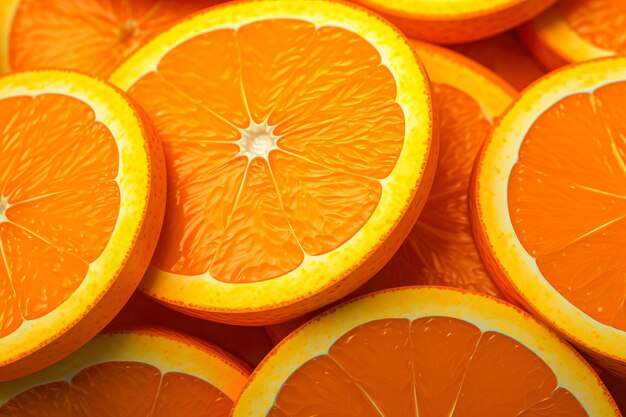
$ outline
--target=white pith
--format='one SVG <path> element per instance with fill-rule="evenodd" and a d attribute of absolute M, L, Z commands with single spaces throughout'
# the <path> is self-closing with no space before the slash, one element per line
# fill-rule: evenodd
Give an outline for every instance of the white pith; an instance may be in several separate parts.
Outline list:
<path fill-rule="evenodd" d="M 250 160 L 259 157 L 263 158 L 267 160 L 270 151 L 278 149 L 277 144 L 278 137 L 273 134 L 274 127 L 269 125 L 265 121 L 258 124 L 252 120 L 246 129 L 241 129 L 241 138 L 237 142 L 240 148 L 239 155 L 247 156 Z"/>

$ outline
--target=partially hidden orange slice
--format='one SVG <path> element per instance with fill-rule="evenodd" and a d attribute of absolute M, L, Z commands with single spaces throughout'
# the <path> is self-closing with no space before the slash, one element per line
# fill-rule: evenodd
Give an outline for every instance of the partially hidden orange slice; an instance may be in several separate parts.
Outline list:
<path fill-rule="evenodd" d="M 234 407 L 232 417 L 302 417 L 311 415 L 341 417 L 442 417 L 553 417 L 620 416 L 617 407 L 593 370 L 570 346 L 528 314 L 503 302 L 484 295 L 449 288 L 409 287 L 366 295 L 319 316 L 293 333 L 273 350 L 255 371 Z"/>
<path fill-rule="evenodd" d="M 408 233 L 424 203 L 434 173 L 437 144 L 433 134 L 430 89 L 424 72 L 403 36 L 381 19 L 358 7 L 322 0 L 299 2 L 279 1 L 233 3 L 216 7 L 180 23 L 138 51 L 113 74 L 112 81 L 125 90 L 149 112 L 163 143 L 168 169 L 168 206 L 164 229 L 150 270 L 140 289 L 160 301 L 197 316 L 225 322 L 263 324 L 283 321 L 332 302 L 357 288 L 383 266 Z"/>
<path fill-rule="evenodd" d="M 261 361 L 274 345 L 262 327 L 244 326 L 237 326 L 204 320 L 181 313 L 156 302 L 137 291 L 126 304 L 116 317 L 110 322 L 109 327 L 113 328 L 139 326 L 160 327 L 173 329 L 220 347 L 232 353 L 254 367 Z"/>
<path fill-rule="evenodd" d="M 196 0 L 190 1 L 168 0 L 56 0 L 52 1 L 30 0 L 3 0 L 0 6 L 0 72 L 10 70 L 26 70 L 47 67 L 73 69 L 107 78 L 121 62 L 149 39 L 162 31 L 179 19 L 191 13 L 220 2 L 219 0 Z"/>
<path fill-rule="evenodd" d="M 626 88 L 626 58 L 614 58 L 580 64 L 549 74 L 531 86 L 501 118 L 477 162 L 475 192 L 471 200 L 474 228 L 481 252 L 492 276 L 505 291 L 614 372 L 626 376 L 626 259 L 623 254 L 626 231 L 626 120 L 622 104 Z"/>
<path fill-rule="evenodd" d="M 569 0 L 560 2 L 518 29 L 521 36 L 539 61 L 548 69 L 554 69 L 566 64 L 585 61 L 597 58 L 612 56 L 626 52 L 626 40 L 623 35 L 626 12 L 626 4 L 619 0 Z"/>
<path fill-rule="evenodd" d="M 0 380 L 12 378 L 43 368 L 73 351 L 92 337 L 110 321 L 130 296 L 148 265 L 157 242 L 165 204 L 165 169 L 161 148 L 144 118 L 122 93 L 108 84 L 77 73 L 65 71 L 38 71 L 12 74 L 0 78 L 0 217 Z"/>
<path fill-rule="evenodd" d="M 384 268 L 365 284 L 351 294 L 350 298 L 387 288 L 423 284 L 452 286 L 499 296 L 500 292 L 484 269 L 471 232 L 468 209 L 468 196 L 471 172 L 478 151 L 489 135 L 494 121 L 512 101 L 516 92 L 507 83 L 480 65 L 450 50 L 418 41 L 411 41 L 411 45 L 424 64 L 432 84 L 433 96 L 438 116 L 440 147 L 436 174 L 428 199 L 416 224 L 400 248 Z M 274 341 L 280 340 L 307 320 L 310 316 L 268 327 L 268 333 Z"/>
<path fill-rule="evenodd" d="M 101 417 L 228 417 L 233 405 L 246 382 L 249 371 L 235 359 L 215 347 L 164 329 L 154 328 L 133 328 L 102 333 L 73 354 L 53 366 L 29 376 L 0 384 L 0 417 L 58 417 L 62 416 Z"/>
<path fill-rule="evenodd" d="M 396 0 L 392 1 L 382 0 L 351 0 L 373 9 L 394 23 L 406 34 L 413 37 L 437 43 L 452 44 L 472 41 L 489 37 L 513 28 L 543 11 L 557 0 Z"/>
<path fill-rule="evenodd" d="M 456 45 L 452 46 L 454 50 L 463 54 L 485 66 L 509 83 L 515 88 L 520 91 L 545 74 L 546 70 L 538 63 L 525 46 L 514 31 L 509 31 L 502 34 L 478 41 Z"/>

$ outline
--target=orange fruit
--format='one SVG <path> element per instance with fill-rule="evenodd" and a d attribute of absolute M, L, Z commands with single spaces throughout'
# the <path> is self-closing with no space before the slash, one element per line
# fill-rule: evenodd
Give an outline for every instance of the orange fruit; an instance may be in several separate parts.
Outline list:
<path fill-rule="evenodd" d="M 493 122 L 513 100 L 516 91 L 500 78 L 482 66 L 450 50 L 418 41 L 411 41 L 411 45 L 424 64 L 432 84 L 433 98 L 438 115 L 440 147 L 437 169 L 430 194 L 417 222 L 400 248 L 386 266 L 370 280 L 349 296 L 351 298 L 386 288 L 423 284 L 452 286 L 499 296 L 500 292 L 484 269 L 472 236 L 468 214 L 468 191 L 471 173 L 475 158 L 484 140 L 488 137 Z M 312 317 L 307 317 L 267 327 L 270 338 L 277 342 Z"/>
<path fill-rule="evenodd" d="M 163 216 L 165 197 L 165 170 L 161 148 L 141 114 L 120 91 L 105 83 L 80 74 L 66 71 L 38 71 L 12 74 L 0 78 L 0 179 L 0 380 L 14 378 L 44 367 L 67 355 L 96 334 L 119 310 L 137 286 L 155 248 Z"/>
<path fill-rule="evenodd" d="M 600 375 L 603 382 L 606 386 L 617 405 L 623 416 L 626 412 L 626 380 L 618 378 L 608 373 L 601 373 Z"/>
<path fill-rule="evenodd" d="M 622 103 L 626 88 L 626 58 L 614 58 L 579 64 L 551 73 L 533 84 L 500 119 L 477 162 L 474 194 L 471 199 L 473 227 L 481 253 L 491 274 L 510 297 L 525 306 L 615 373 L 626 375 L 626 290 L 624 286 L 626 269 L 623 253 L 623 241 L 626 235 L 626 150 L 624 116 Z"/>
<path fill-rule="evenodd" d="M 488 68 L 508 82 L 518 90 L 522 90 L 546 73 L 546 72 L 532 56 L 529 52 L 526 47 L 519 39 L 514 31 L 509 31 L 502 34 L 486 39 L 464 44 L 455 45 L 453 49 L 480 63 Z"/>
<path fill-rule="evenodd" d="M 114 417 L 172 417 L 176 416 L 195 417 L 228 417 L 233 404 L 246 382 L 249 371 L 236 360 L 215 347 L 176 333 L 156 328 L 136 328 L 105 332 L 99 335 L 76 352 L 53 366 L 27 377 L 0 384 L 0 416 L 23 417 L 83 416 Z"/>
<path fill-rule="evenodd" d="M 626 51 L 626 42 L 623 37 L 624 23 L 626 16 L 626 5 L 621 0 L 569 0 L 560 2 L 537 17 L 519 28 L 519 33 L 539 61 L 548 69 L 554 69 L 566 64 L 622 54 Z"/>
<path fill-rule="evenodd" d="M 365 10 L 337 2 L 321 0 L 303 2 L 277 1 L 227 3 L 179 23 L 138 51 L 113 74 L 111 80 L 137 100 L 150 115 L 163 142 L 168 170 L 168 205 L 164 229 L 151 267 L 140 288 L 144 293 L 172 307 L 203 318 L 238 324 L 268 324 L 287 320 L 343 297 L 370 278 L 391 256 L 408 233 L 422 207 L 434 173 L 437 145 L 433 132 L 430 92 L 425 73 L 400 32 Z"/>
<path fill-rule="evenodd" d="M 254 367 L 261 361 L 274 345 L 262 327 L 249 327 L 228 325 L 204 320 L 180 313 L 150 299 L 139 292 L 135 292 L 129 301 L 110 324 L 111 328 L 137 326 L 162 327 L 176 330 L 218 346 L 232 353 Z"/>
<path fill-rule="evenodd" d="M 411 416 L 430 417 L 444 416 L 457 417 L 493 416 L 501 417 L 585 416 L 621 416 L 615 404 L 595 373 L 574 349 L 528 314 L 503 302 L 484 295 L 448 288 L 424 287 L 406 287 L 366 295 L 319 316 L 292 334 L 275 348 L 254 372 L 234 407 L 232 417 L 272 416 L 397 417 Z"/>
<path fill-rule="evenodd" d="M 130 54 L 149 39 L 162 31 L 177 20 L 191 13 L 220 2 L 216 0 L 197 0 L 189 1 L 167 0 L 55 0 L 51 2 L 39 0 L 3 0 L 0 6 L 0 72 L 10 70 L 26 70 L 47 67 L 74 69 L 106 78 Z"/>
<path fill-rule="evenodd" d="M 554 4 L 556 0 L 404 0 L 389 1 L 385 0 L 352 0 L 376 11 L 398 26 L 406 34 L 412 37 L 438 43 L 451 44 L 468 42 L 489 37 L 512 28 L 535 16 Z"/>

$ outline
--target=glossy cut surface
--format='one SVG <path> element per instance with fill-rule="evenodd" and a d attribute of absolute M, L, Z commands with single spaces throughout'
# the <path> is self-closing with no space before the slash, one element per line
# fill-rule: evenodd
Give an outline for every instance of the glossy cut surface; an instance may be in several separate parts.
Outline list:
<path fill-rule="evenodd" d="M 404 114 L 396 100 L 395 80 L 376 49 L 362 37 L 346 29 L 330 26 L 315 27 L 312 23 L 295 19 L 269 19 L 245 24 L 236 29 L 219 29 L 201 34 L 178 45 L 165 55 L 154 70 L 144 75 L 129 89 L 129 93 L 142 104 L 153 120 L 163 143 L 168 167 L 168 208 L 161 238 L 153 263 L 161 270 L 184 275 L 210 274 L 215 279 L 228 283 L 264 281 L 284 275 L 298 267 L 306 257 L 325 254 L 341 246 L 359 231 L 376 209 L 382 193 L 382 181 L 393 169 L 404 142 Z"/>
<path fill-rule="evenodd" d="M 560 416 L 583 417 L 588 415 L 575 397 L 567 390 L 560 386 L 552 370 L 532 351 L 508 336 L 492 331 L 483 332 L 476 326 L 463 320 L 447 317 L 423 317 L 415 320 L 401 319 L 381 319 L 365 323 L 349 331 L 332 344 L 327 354 L 310 359 L 293 372 L 283 385 L 275 399 L 275 406 L 265 415 L 277 417 L 331 416 L 442 417 L 497 416 L 502 417 Z"/>
<path fill-rule="evenodd" d="M 567 96 L 541 114 L 529 130 L 519 151 L 519 162 L 513 167 L 508 186 L 509 213 L 516 233 L 525 249 L 536 261 L 540 271 L 549 283 L 574 305 L 599 322 L 626 331 L 626 260 L 623 255 L 623 244 L 626 233 L 626 152 L 624 112 L 620 103 L 626 92 L 626 82 L 617 82 L 599 88 L 590 93 L 578 93 Z"/>
<path fill-rule="evenodd" d="M 32 388 L 18 395 L 0 407 L 0 416 L 23 417 L 31 416 L 50 417 L 72 416 L 77 417 L 169 417 L 179 416 L 200 417 L 227 417 L 232 407 L 233 401 L 209 383 L 193 376 L 177 372 L 162 372 L 154 366 L 138 362 L 104 362 L 84 369 L 72 377 L 70 381 L 53 382 Z"/>
<path fill-rule="evenodd" d="M 62 94 L 41 94 L 33 96 L 17 96 L 0 100 L 0 190 L 0 338 L 8 336 L 26 321 L 42 317 L 63 303 L 83 281 L 92 262 L 99 257 L 109 240 L 117 220 L 120 204 L 120 191 L 117 181 L 119 156 L 116 141 L 108 128 L 96 119 L 94 111 L 89 105 L 77 99 Z"/>
<path fill-rule="evenodd" d="M 624 53 L 626 50 L 626 36 L 623 32 L 623 25 L 626 18 L 626 4 L 619 0 L 571 0 L 563 2 L 559 2 L 555 8 L 557 14 L 581 37 L 595 46 L 600 48 L 618 53 Z"/>

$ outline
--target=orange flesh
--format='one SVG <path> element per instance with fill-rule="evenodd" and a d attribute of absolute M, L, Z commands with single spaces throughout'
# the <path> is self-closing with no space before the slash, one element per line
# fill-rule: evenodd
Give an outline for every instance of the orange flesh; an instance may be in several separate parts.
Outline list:
<path fill-rule="evenodd" d="M 539 116 L 527 134 L 520 149 L 519 160 L 511 172 L 508 190 L 509 211 L 515 231 L 526 251 L 535 258 L 540 271 L 552 286 L 577 307 L 598 321 L 621 330 L 626 330 L 626 260 L 623 255 L 624 238 L 626 234 L 626 143 L 624 139 L 626 114 L 621 104 L 626 93 L 626 83 L 613 83 L 600 88 L 591 93 L 580 93 L 571 95 L 557 103 Z"/>
<path fill-rule="evenodd" d="M 153 262 L 159 269 L 183 275 L 196 275 L 206 273 L 223 282 L 251 282 L 271 279 L 286 274 L 299 266 L 306 255 L 320 255 L 336 249 L 352 237 L 374 213 L 382 193 L 381 180 L 391 173 L 403 144 L 404 115 L 396 100 L 395 80 L 372 45 L 356 34 L 337 27 L 317 27 L 303 20 L 273 19 L 246 24 L 237 29 L 217 29 L 184 42 L 163 57 L 156 70 L 143 76 L 128 91 L 150 114 L 162 141 L 168 166 L 168 201 L 165 224 Z"/>
<path fill-rule="evenodd" d="M 347 333 L 334 343 L 327 354 L 311 359 L 295 371 L 283 385 L 268 416 L 283 417 L 302 417 L 312 415 L 328 417 L 355 416 L 399 417 L 408 416 L 433 417 L 459 417 L 492 416 L 506 417 L 557 416 L 583 417 L 588 415 L 577 400 L 566 390 L 560 387 L 552 370 L 530 350 L 507 336 L 492 332 L 481 332 L 477 327 L 462 320 L 443 317 L 426 317 L 411 322 L 406 319 L 382 319 L 363 324 Z"/>
<path fill-rule="evenodd" d="M 556 7 L 557 12 L 565 21 L 570 26 L 583 38 L 594 45 L 601 48 L 622 53 L 626 52 L 626 35 L 623 30 L 624 22 L 626 19 L 626 4 L 620 0 L 569 0 L 567 1 L 559 2 Z"/>
<path fill-rule="evenodd" d="M 68 416 L 79 417 L 170 417 L 178 416 L 199 417 L 207 416 L 216 417 L 228 417 L 233 404 L 232 400 L 212 385 L 195 377 L 186 374 L 171 372 L 163 374 L 156 368 L 150 365 L 136 362 L 106 362 L 91 366 L 81 371 L 72 378 L 70 382 L 54 382 L 34 387 L 16 396 L 0 407 L 0 416 L 23 417 L 64 417 Z"/>
<path fill-rule="evenodd" d="M 445 285 L 475 290 L 494 295 L 500 294 L 484 269 L 473 240 L 468 217 L 468 191 L 470 176 L 476 155 L 492 126 L 475 100 L 456 88 L 447 85 L 433 84 L 434 99 L 438 113 L 440 130 L 440 145 L 438 165 L 430 195 L 414 229 L 394 257 L 376 277 L 384 284 L 377 289 L 390 287 L 387 283 L 395 276 L 402 276 L 412 280 L 404 284 L 415 284 L 415 277 L 419 277 L 421 283 L 436 285 Z"/>
<path fill-rule="evenodd" d="M 111 0 L 107 1 L 95 0 L 57 0 L 53 2 L 44 2 L 37 0 L 21 0 L 14 19 L 9 42 L 9 56 L 11 70 L 22 70 L 45 67 L 55 67 L 79 70 L 103 77 L 109 76 L 116 67 L 135 50 L 153 36 L 161 32 L 175 21 L 186 15 L 219 2 L 218 0 L 199 0 L 184 2 L 173 0 Z"/>
<path fill-rule="evenodd" d="M 96 121 L 92 108 L 76 99 L 54 93 L 30 97 L 17 97 L 0 100 L 0 189 L 0 337 L 4 337 L 16 330 L 24 321 L 39 318 L 56 308 L 73 293 L 85 277 L 90 263 L 97 259 L 106 246 L 116 222 L 120 204 L 119 187 L 115 180 L 118 172 L 118 152 L 116 143 L 110 131 L 101 123 Z"/>

